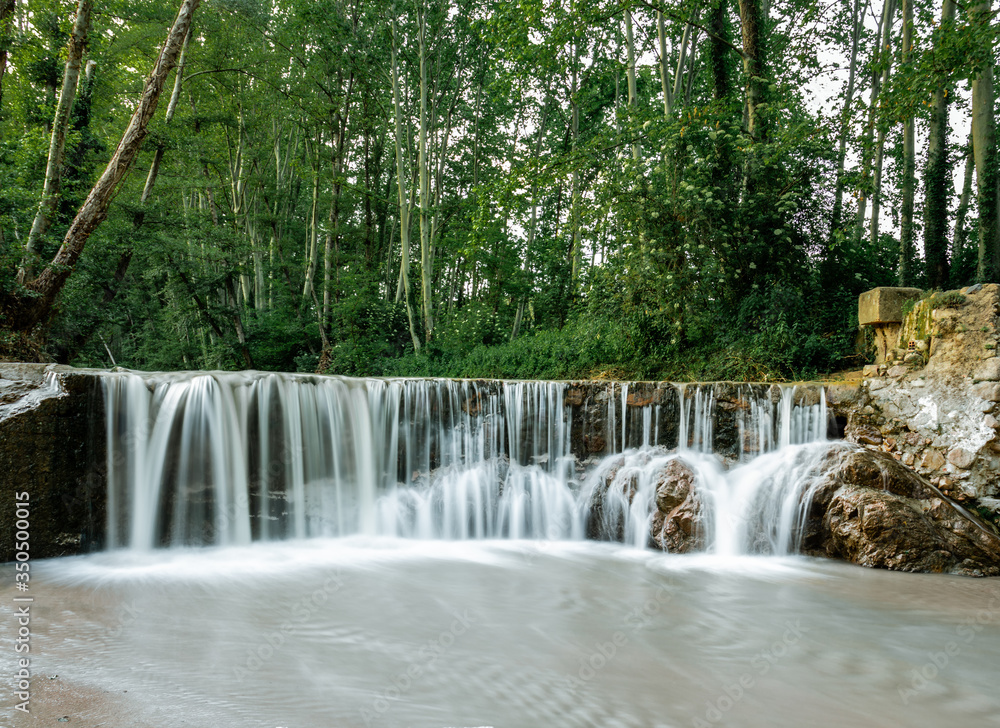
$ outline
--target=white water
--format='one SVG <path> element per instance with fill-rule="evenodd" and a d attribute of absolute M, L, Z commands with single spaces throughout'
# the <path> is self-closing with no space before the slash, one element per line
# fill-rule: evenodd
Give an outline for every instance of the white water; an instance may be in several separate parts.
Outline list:
<path fill-rule="evenodd" d="M 144 550 L 163 545 L 246 544 L 252 541 L 359 534 L 444 539 L 516 538 L 574 540 L 586 537 L 593 499 L 605 498 L 604 518 L 621 520 L 625 542 L 644 548 L 655 503 L 656 475 L 671 458 L 680 457 L 694 469 L 710 517 L 705 542 L 721 554 L 788 553 L 797 550 L 796 535 L 815 473 L 826 452 L 827 412 L 825 402 L 796 407 L 794 387 L 783 388 L 777 402 L 746 386 L 737 415 L 740 457 L 729 470 L 713 452 L 717 404 L 712 385 L 682 385 L 677 388 L 676 442 L 661 442 L 662 404 L 628 405 L 629 387 L 608 385 L 605 457 L 580 463 L 573 455 L 572 408 L 565 402 L 566 383 L 355 379 L 250 372 L 153 375 L 114 373 L 104 378 L 108 433 L 109 545 Z M 607 488 L 607 473 L 615 466 L 619 471 Z"/>

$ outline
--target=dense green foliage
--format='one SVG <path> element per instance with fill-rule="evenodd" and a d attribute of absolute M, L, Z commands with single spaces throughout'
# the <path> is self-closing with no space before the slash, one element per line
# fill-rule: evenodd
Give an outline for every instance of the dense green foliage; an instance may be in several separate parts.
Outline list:
<path fill-rule="evenodd" d="M 902 120 L 913 115 L 924 139 L 935 90 L 948 91 L 954 126 L 967 117 L 968 84 L 993 57 L 995 25 L 971 22 L 963 5 L 954 23 L 936 24 L 937 4 L 917 5 L 914 53 L 901 67 L 898 14 L 887 53 L 879 53 L 879 7 L 855 1 L 784 0 L 766 4 L 755 39 L 740 33 L 759 7 L 753 2 L 622 3 L 605 0 L 538 2 L 209 0 L 198 10 L 181 74 L 176 114 L 167 122 L 164 97 L 138 161 L 68 281 L 52 318 L 28 333 L 0 327 L 0 355 L 149 370 L 258 368 L 347 374 L 535 378 L 781 379 L 860 365 L 855 307 L 859 292 L 898 281 Z M 16 276 L 41 195 L 50 134 L 75 2 L 18 2 L 0 45 L 11 49 L 0 104 L 0 290 L 22 298 L 34 295 Z M 123 3 L 98 1 L 86 59 L 92 61 L 73 108 L 57 214 L 34 263 L 51 260 L 83 199 L 117 143 L 177 5 L 159 0 Z M 936 162 L 930 218 L 915 223 L 937 225 L 934 269 L 916 262 L 917 285 L 962 286 L 976 279 L 979 197 L 951 184 L 970 150 L 953 130 Z M 634 27 L 635 95 L 630 97 L 626 12 Z M 163 163 L 146 203 L 141 194 L 158 149 Z M 876 179 L 873 150 L 884 135 L 885 172 Z M 882 227 L 871 223 L 870 197 L 879 187 Z M 887 85 L 872 92 L 884 69 L 891 69 Z"/>

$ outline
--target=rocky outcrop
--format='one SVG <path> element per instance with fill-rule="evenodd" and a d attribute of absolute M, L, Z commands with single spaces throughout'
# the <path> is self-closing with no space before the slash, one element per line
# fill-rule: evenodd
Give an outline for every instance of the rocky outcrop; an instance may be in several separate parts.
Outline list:
<path fill-rule="evenodd" d="M 992 501 L 1000 490 L 1000 362 L 997 356 L 1000 285 L 989 284 L 931 296 L 917 302 L 904 321 L 899 341 L 886 364 L 866 367 L 866 379 L 847 408 L 846 438 L 872 451 L 882 452 L 917 472 L 954 499 L 972 507 Z"/>
<path fill-rule="evenodd" d="M 669 462 L 658 475 L 655 485 L 655 498 L 656 508 L 650 525 L 650 536 L 653 543 L 662 550 L 674 553 L 685 553 L 704 549 L 703 506 L 702 500 L 695 486 L 695 473 L 681 459 L 674 459 Z"/>
<path fill-rule="evenodd" d="M 960 573 L 975 576 L 1000 576 L 1000 538 L 994 528 L 954 502 L 937 488 L 887 454 L 861 450 L 832 453 L 821 483 L 815 490 L 805 529 L 804 550 L 808 553 L 843 559 L 862 566 L 903 571 Z"/>
<path fill-rule="evenodd" d="M 105 522 L 105 433 L 103 425 L 103 403 L 98 379 L 85 371 L 52 365 L 4 364 L 0 366 L 0 474 L 0 561 L 14 560 L 16 507 L 26 501 L 15 499 L 15 494 L 27 493 L 30 554 L 32 559 L 71 554 L 101 547 Z"/>

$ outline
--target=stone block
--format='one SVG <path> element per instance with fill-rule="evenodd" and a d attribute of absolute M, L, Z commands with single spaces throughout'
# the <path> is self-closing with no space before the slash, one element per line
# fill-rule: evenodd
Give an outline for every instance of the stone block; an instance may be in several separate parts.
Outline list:
<path fill-rule="evenodd" d="M 988 402 L 1000 402 L 1000 383 L 988 382 L 981 382 L 973 387 L 974 394 L 980 398 Z"/>
<path fill-rule="evenodd" d="M 935 450 L 926 450 L 922 458 L 920 465 L 924 468 L 931 470 L 938 470 L 944 466 L 945 460 L 941 453 Z"/>
<path fill-rule="evenodd" d="M 980 381 L 990 381 L 994 382 L 1000 380 L 1000 357 L 993 357 L 984 361 L 976 370 L 974 375 L 974 379 Z"/>
<path fill-rule="evenodd" d="M 969 451 L 961 447 L 954 447 L 948 454 L 947 460 L 956 467 L 962 469 L 968 469 L 972 467 L 977 457 L 977 453 Z"/>
<path fill-rule="evenodd" d="M 923 292 L 919 289 L 913 288 L 879 287 L 866 292 L 859 296 L 859 322 L 861 326 L 879 324 L 900 323 L 903 319 L 902 308 L 906 302 L 919 299 Z"/>

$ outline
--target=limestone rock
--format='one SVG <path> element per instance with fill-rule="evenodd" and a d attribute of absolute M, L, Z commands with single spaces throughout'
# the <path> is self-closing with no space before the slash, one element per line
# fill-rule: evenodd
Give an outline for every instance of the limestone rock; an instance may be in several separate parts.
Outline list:
<path fill-rule="evenodd" d="M 993 357 L 983 362 L 977 369 L 974 375 L 974 379 L 981 381 L 996 381 L 1000 380 L 1000 357 Z"/>
<path fill-rule="evenodd" d="M 703 541 L 701 525 L 703 514 L 703 504 L 695 488 L 695 474 L 681 459 L 670 460 L 658 476 L 656 490 L 656 501 L 657 509 L 653 516 L 650 528 L 650 535 L 654 544 L 663 550 L 675 553 L 683 553 L 703 548 Z"/>
<path fill-rule="evenodd" d="M 982 382 L 974 386 L 973 393 L 978 397 L 989 402 L 1000 402 L 1000 384 L 989 382 Z"/>
<path fill-rule="evenodd" d="M 1000 575 L 1000 537 L 992 528 L 953 503 L 936 488 L 887 455 L 856 450 L 833 460 L 818 488 L 809 514 L 813 522 L 806 527 L 808 551 L 841 558 L 863 566 L 905 571 L 946 572 L 980 576 Z"/>
<path fill-rule="evenodd" d="M 859 296 L 859 321 L 862 326 L 869 325 L 902 322 L 902 306 L 909 301 L 919 299 L 922 294 L 920 289 L 913 288 L 881 287 L 865 292 Z"/>
<path fill-rule="evenodd" d="M 960 469 L 970 469 L 975 462 L 977 455 L 975 452 L 971 452 L 961 447 L 954 447 L 948 454 L 947 460 Z"/>
<path fill-rule="evenodd" d="M 925 469 L 934 470 L 938 470 L 945 466 L 945 459 L 941 453 L 936 450 L 927 450 L 922 457 L 920 465 Z"/>
<path fill-rule="evenodd" d="M 894 365 L 888 369 L 887 376 L 891 378 L 897 378 L 905 376 L 909 372 L 909 368 L 905 366 L 901 365 Z"/>

